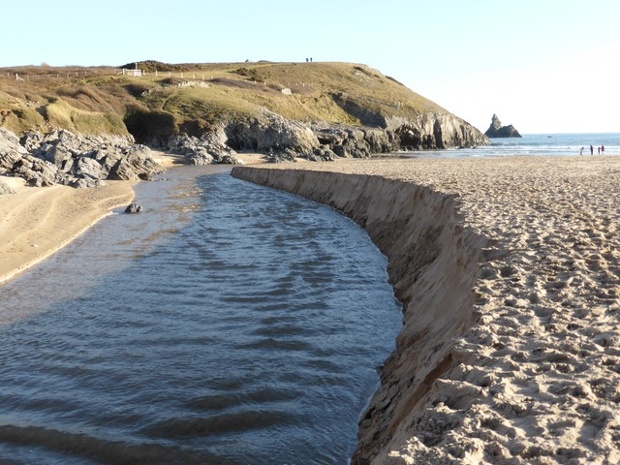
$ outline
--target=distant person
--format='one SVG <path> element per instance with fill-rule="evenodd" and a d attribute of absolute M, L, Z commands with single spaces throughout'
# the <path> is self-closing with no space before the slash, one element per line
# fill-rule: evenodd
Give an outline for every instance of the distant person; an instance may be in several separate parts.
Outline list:
<path fill-rule="evenodd" d="M 583 155 L 584 147 L 581 147 L 579 154 L 580 156 Z"/>
<path fill-rule="evenodd" d="M 597 147 L 597 152 L 599 156 L 601 153 L 601 147 L 599 147 L 601 146 Z"/>
<path fill-rule="evenodd" d="M 593 154 L 593 145 L 590 145 L 590 150 L 592 156 Z"/>
<path fill-rule="evenodd" d="M 306 60 L 307 64 L 309 61 L 309 60 L 307 57 Z"/>
<path fill-rule="evenodd" d="M 601 147 L 601 154 L 604 155 L 604 151 L 605 149 L 603 144 Z"/>

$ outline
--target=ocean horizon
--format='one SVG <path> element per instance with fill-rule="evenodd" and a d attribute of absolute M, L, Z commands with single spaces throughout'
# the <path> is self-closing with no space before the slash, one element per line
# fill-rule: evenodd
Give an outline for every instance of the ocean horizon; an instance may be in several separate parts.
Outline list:
<path fill-rule="evenodd" d="M 593 155 L 599 155 L 598 148 L 604 146 L 604 155 L 620 155 L 620 133 L 541 133 L 539 134 L 522 134 L 522 138 L 496 138 L 490 139 L 490 145 L 482 146 L 422 151 L 399 151 L 392 154 L 405 157 L 418 157 L 429 158 L 438 156 L 447 158 L 466 157 L 507 156 L 564 156 L 579 155 L 583 146 L 583 155 L 590 155 L 589 146 L 593 145 Z"/>

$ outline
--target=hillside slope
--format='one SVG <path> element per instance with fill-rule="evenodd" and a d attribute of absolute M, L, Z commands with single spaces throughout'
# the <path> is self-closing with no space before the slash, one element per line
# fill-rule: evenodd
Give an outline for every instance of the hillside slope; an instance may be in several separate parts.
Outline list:
<path fill-rule="evenodd" d="M 200 138 L 209 135 L 220 143 L 236 150 L 282 151 L 289 149 L 307 156 L 323 147 L 339 156 L 361 156 L 406 148 L 415 150 L 487 144 L 488 140 L 482 133 L 446 110 L 412 91 L 392 78 L 364 65 L 341 63 L 246 63 L 169 65 L 151 61 L 139 63 L 137 67 L 147 71 L 145 75 L 134 76 L 133 71 L 110 68 L 71 68 L 27 67 L 0 70 L 0 125 L 18 134 L 31 130 L 47 133 L 55 129 L 66 129 L 83 134 L 132 134 L 138 142 L 165 147 L 171 144 L 170 140 L 180 134 Z"/>

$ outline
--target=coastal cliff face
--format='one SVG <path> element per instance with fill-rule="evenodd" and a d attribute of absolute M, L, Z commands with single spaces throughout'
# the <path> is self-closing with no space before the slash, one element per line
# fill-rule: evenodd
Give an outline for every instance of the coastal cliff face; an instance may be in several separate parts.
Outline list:
<path fill-rule="evenodd" d="M 20 136 L 33 131 L 48 135 L 56 130 L 66 130 L 76 134 L 95 136 L 107 134 L 133 138 L 139 144 L 171 150 L 184 156 L 188 164 L 219 163 L 234 156 L 234 151 L 261 152 L 274 162 L 299 158 L 314 160 L 332 160 L 336 158 L 365 158 L 375 153 L 386 153 L 401 150 L 428 150 L 486 145 L 490 142 L 479 130 L 395 80 L 365 65 L 346 63 L 229 63 L 170 65 L 163 63 L 137 63 L 145 73 L 138 76 L 116 75 L 118 70 L 80 68 L 71 73 L 65 68 L 7 68 L 0 75 L 0 126 Z M 19 74 L 28 79 L 12 80 L 4 77 Z M 160 76 L 155 70 L 167 71 Z"/>
<path fill-rule="evenodd" d="M 272 170 L 261 168 L 235 167 L 233 176 L 263 185 L 285 190 L 334 207 L 353 219 L 365 229 L 373 241 L 388 258 L 388 272 L 397 297 L 403 303 L 403 328 L 397 339 L 397 348 L 381 369 L 381 385 L 361 420 L 357 449 L 351 462 L 355 465 L 369 464 L 394 441 L 402 440 L 399 432 L 406 428 L 433 388 L 434 381 L 455 364 L 453 340 L 474 324 L 474 284 L 478 276 L 478 264 L 485 239 L 460 225 L 456 196 L 436 192 L 427 187 L 373 176 L 285 169 Z"/>

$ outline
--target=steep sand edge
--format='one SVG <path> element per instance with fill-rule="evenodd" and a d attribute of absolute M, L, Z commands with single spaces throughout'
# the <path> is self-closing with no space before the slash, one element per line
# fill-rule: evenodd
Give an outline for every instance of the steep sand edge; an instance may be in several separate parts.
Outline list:
<path fill-rule="evenodd" d="M 455 464 L 506 465 L 610 465 L 620 463 L 620 215 L 620 157 L 500 157 L 496 158 L 340 160 L 334 163 L 272 165 L 267 168 L 283 174 L 249 173 L 245 175 L 342 208 L 365 226 L 390 257 L 390 271 L 400 297 L 412 299 L 405 307 L 405 324 L 397 347 L 407 355 L 394 355 L 386 364 L 382 386 L 374 398 L 367 418 L 362 418 L 358 447 L 352 462 L 356 465 Z M 406 202 L 426 203 L 412 223 L 422 224 L 429 232 L 426 246 L 424 233 L 405 223 L 417 210 Z M 471 273 L 476 273 L 473 256 L 479 252 L 480 273 L 473 286 L 476 300 L 472 302 Z M 406 263 L 422 256 L 427 264 L 436 255 L 431 265 L 406 268 Z M 438 330 L 435 336 L 423 330 L 443 328 L 454 332 L 454 339 Z M 408 249 L 402 235 L 416 234 Z M 453 293 L 463 296 L 451 310 Z M 385 229 L 367 220 L 386 221 Z M 451 253 L 464 256 L 452 261 Z M 306 176 L 305 170 L 321 173 Z M 455 318 L 448 326 L 443 319 Z M 234 173 L 242 177 L 243 167 Z M 448 230 L 454 239 L 443 236 Z"/>
<path fill-rule="evenodd" d="M 397 339 L 397 349 L 383 366 L 381 384 L 360 424 L 359 446 L 352 463 L 368 463 L 377 453 L 378 449 L 389 442 L 399 426 L 410 414 L 416 404 L 429 390 L 436 378 L 453 364 L 451 352 L 454 340 L 473 324 L 474 284 L 478 276 L 480 253 L 486 239 L 460 226 L 454 195 L 443 194 L 426 187 L 380 177 L 300 170 L 273 170 L 250 168 L 234 168 L 232 174 L 236 177 L 260 184 L 285 190 L 334 207 L 353 219 L 365 229 L 373 241 L 388 258 L 388 272 L 398 298 L 403 304 L 403 328 Z"/>

